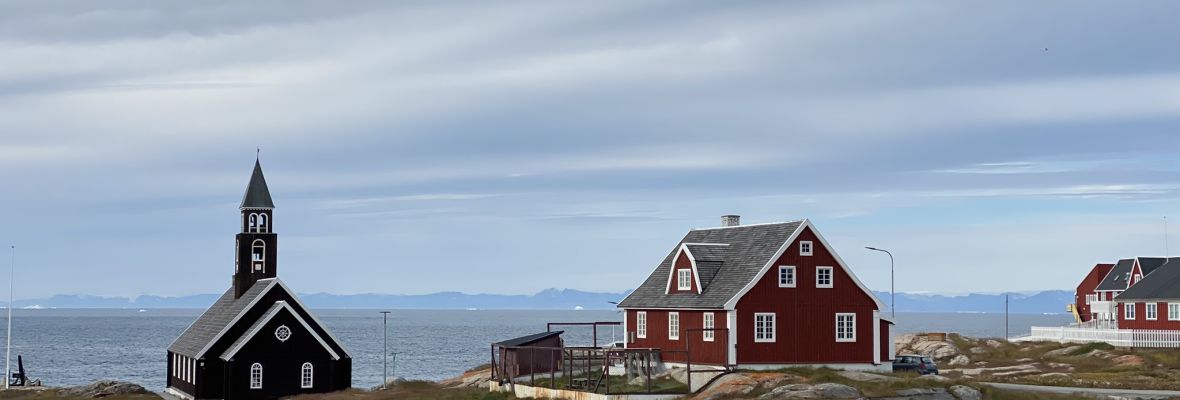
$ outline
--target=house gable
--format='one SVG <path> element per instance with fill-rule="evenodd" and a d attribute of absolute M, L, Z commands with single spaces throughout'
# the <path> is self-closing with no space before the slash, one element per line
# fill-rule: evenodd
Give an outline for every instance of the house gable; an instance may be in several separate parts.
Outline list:
<path fill-rule="evenodd" d="M 668 285 L 665 293 L 692 293 L 699 294 L 701 291 L 701 285 L 695 259 L 693 255 L 688 249 L 685 244 L 681 244 L 673 260 L 672 267 L 669 271 L 668 280 Z M 679 274 L 686 269 L 690 275 L 689 283 L 690 285 L 689 289 L 680 289 Z"/>
<path fill-rule="evenodd" d="M 336 352 L 316 331 L 307 321 L 303 318 L 285 301 L 278 301 L 220 356 L 221 360 L 230 360 L 260 332 L 269 331 L 263 328 L 278 328 L 268 326 L 278 315 L 283 314 L 298 324 L 299 331 L 292 326 L 282 325 L 288 328 L 290 335 L 303 334 L 309 335 L 330 355 L 332 360 L 338 360 L 340 356 Z M 279 339 L 284 341 L 289 339 Z"/>
<path fill-rule="evenodd" d="M 219 355 L 226 350 L 252 327 L 254 321 L 259 321 L 277 302 L 284 302 L 297 314 L 307 322 L 310 327 L 331 346 L 339 357 L 350 357 L 347 351 L 313 314 L 311 314 L 294 293 L 277 277 L 265 280 L 260 280 L 256 286 L 263 286 L 260 292 L 253 296 L 247 305 L 240 310 L 229 323 L 224 326 L 193 358 L 203 359 L 208 354 Z"/>

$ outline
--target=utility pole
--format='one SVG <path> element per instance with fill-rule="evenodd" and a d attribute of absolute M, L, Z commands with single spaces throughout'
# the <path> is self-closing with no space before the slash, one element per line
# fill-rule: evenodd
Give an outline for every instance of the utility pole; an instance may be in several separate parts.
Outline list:
<path fill-rule="evenodd" d="M 382 389 L 386 389 L 388 381 L 388 319 L 389 311 L 382 311 L 379 313 L 383 314 L 383 378 Z"/>
<path fill-rule="evenodd" d="M 7 322 L 5 371 L 4 384 L 5 389 L 9 389 L 11 376 L 10 363 L 11 344 L 12 330 L 12 318 L 13 298 L 14 280 L 15 258 L 15 245 L 11 245 L 10 281 Z"/>
<path fill-rule="evenodd" d="M 1009 338 L 1009 295 L 1005 294 L 1005 338 L 1006 342 Z"/>

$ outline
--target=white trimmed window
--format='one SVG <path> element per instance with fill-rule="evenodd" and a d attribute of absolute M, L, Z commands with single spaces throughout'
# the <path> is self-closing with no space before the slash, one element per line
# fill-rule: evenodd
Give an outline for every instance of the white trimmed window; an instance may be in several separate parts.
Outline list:
<path fill-rule="evenodd" d="M 1145 320 L 1157 320 L 1157 303 L 1147 303 L 1145 310 Z"/>
<path fill-rule="evenodd" d="M 259 363 L 253 363 L 250 368 L 250 389 L 261 389 L 263 381 L 262 380 L 263 366 Z"/>
<path fill-rule="evenodd" d="M 714 341 L 714 331 L 712 330 L 715 326 L 715 316 L 713 312 L 705 312 L 703 315 L 703 328 L 705 329 L 703 332 L 703 340 L 709 342 Z"/>
<path fill-rule="evenodd" d="M 313 388 L 313 365 L 309 362 L 304 362 L 301 368 L 301 388 Z"/>
<path fill-rule="evenodd" d="M 816 267 L 816 288 L 833 288 L 833 267 L 828 266 Z"/>
<path fill-rule="evenodd" d="M 677 286 L 678 290 L 691 290 L 692 286 L 692 281 L 691 270 L 687 269 L 677 269 Z"/>
<path fill-rule="evenodd" d="M 1135 312 L 1134 303 L 1124 303 L 1124 310 L 1125 314 L 1124 316 L 1126 320 L 1135 320 Z"/>
<path fill-rule="evenodd" d="M 637 338 L 647 338 L 647 315 L 645 311 L 640 311 L 636 313 L 636 334 Z"/>
<path fill-rule="evenodd" d="M 668 336 L 669 340 L 679 340 L 680 336 L 680 321 L 678 312 L 668 312 Z"/>
<path fill-rule="evenodd" d="M 1168 303 L 1168 320 L 1173 321 L 1180 321 L 1180 303 Z"/>
<path fill-rule="evenodd" d="M 856 328 L 855 313 L 836 313 L 836 342 L 856 342 Z"/>
<path fill-rule="evenodd" d="M 796 287 L 796 267 L 783 265 L 778 267 L 778 286 L 791 288 Z"/>
<path fill-rule="evenodd" d="M 754 331 L 755 337 L 755 342 L 774 342 L 776 337 L 776 327 L 775 320 L 776 318 L 774 313 L 754 313 L 755 321 Z"/>
<path fill-rule="evenodd" d="M 800 241 L 800 256 L 813 256 L 813 242 L 809 241 Z"/>

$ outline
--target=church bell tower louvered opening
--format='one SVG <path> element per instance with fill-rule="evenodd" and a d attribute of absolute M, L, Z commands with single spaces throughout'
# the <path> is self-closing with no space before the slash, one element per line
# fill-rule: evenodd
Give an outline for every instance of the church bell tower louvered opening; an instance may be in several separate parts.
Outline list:
<path fill-rule="evenodd" d="M 265 180 L 260 163 L 257 159 L 240 207 L 241 217 L 241 232 L 236 235 L 236 247 L 235 270 L 233 282 L 235 298 L 241 297 L 256 282 L 261 279 L 277 277 L 277 236 L 273 230 L 274 205 Z"/>

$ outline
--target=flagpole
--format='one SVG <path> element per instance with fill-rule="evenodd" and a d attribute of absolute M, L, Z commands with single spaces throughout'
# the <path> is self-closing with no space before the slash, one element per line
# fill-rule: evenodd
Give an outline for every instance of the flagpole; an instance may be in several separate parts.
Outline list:
<path fill-rule="evenodd" d="M 12 325 L 13 292 L 14 284 L 15 252 L 15 247 L 13 244 L 11 247 L 10 281 L 7 322 L 5 371 L 4 384 L 5 389 L 10 388 L 10 379 L 11 375 L 10 370 L 10 357 L 11 347 Z"/>

